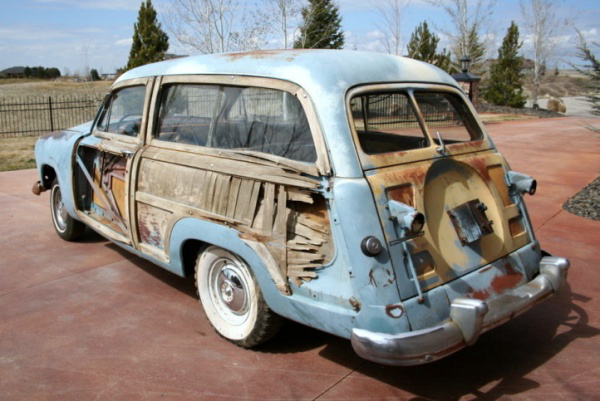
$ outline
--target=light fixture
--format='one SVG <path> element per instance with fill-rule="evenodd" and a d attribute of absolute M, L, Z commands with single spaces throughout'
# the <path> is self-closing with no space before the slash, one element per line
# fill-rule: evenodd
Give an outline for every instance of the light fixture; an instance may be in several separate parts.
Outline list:
<path fill-rule="evenodd" d="M 506 182 L 509 187 L 509 191 L 511 195 L 517 195 L 521 196 L 526 193 L 530 195 L 534 195 L 536 191 L 537 187 L 537 181 L 533 178 L 525 174 L 520 173 L 512 171 L 508 171 L 506 175 Z"/>
<path fill-rule="evenodd" d="M 394 200 L 389 200 L 386 206 L 390 214 L 390 219 L 397 221 L 397 222 L 406 234 L 410 234 L 415 235 L 421 232 L 425 223 L 425 216 L 412 207 Z"/>
<path fill-rule="evenodd" d="M 461 68 L 463 73 L 467 73 L 470 65 L 471 59 L 466 55 L 465 55 L 461 58 L 460 63 L 461 61 Z"/>

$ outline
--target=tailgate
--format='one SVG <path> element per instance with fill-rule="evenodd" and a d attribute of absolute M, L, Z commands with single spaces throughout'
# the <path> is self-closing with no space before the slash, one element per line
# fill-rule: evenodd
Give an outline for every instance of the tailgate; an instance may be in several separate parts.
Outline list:
<path fill-rule="evenodd" d="M 418 278 L 421 289 L 425 291 L 452 280 L 489 263 L 525 245 L 528 241 L 522 218 L 517 205 L 510 200 L 504 178 L 504 161 L 502 156 L 494 152 L 487 152 L 483 154 L 458 156 L 370 171 L 366 174 L 374 195 L 394 267 L 398 270 L 405 270 L 410 262 Z M 391 200 L 411 206 L 425 215 L 426 222 L 421 235 L 407 239 L 398 223 L 392 219 L 388 206 Z M 406 272 L 397 272 L 401 277 Z"/>

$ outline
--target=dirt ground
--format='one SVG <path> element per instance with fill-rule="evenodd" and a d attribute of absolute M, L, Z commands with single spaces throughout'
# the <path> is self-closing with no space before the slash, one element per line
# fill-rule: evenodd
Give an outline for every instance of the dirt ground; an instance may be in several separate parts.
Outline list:
<path fill-rule="evenodd" d="M 558 295 L 517 318 L 483 335 L 476 344 L 430 365 L 406 368 L 378 365 L 358 358 L 348 341 L 290 322 L 274 340 L 256 350 L 243 350 L 221 339 L 209 326 L 196 299 L 193 283 L 152 265 L 91 233 L 79 243 L 63 242 L 55 233 L 50 219 L 48 192 L 36 198 L 29 190 L 37 178 L 34 169 L 0 173 L 0 347 L 0 399 L 13 400 L 161 399 L 182 400 L 539 400 L 593 400 L 600 394 L 600 278 L 598 245 L 600 222 L 575 216 L 562 209 L 562 204 L 596 178 L 600 169 L 600 140 L 583 127 L 591 121 L 569 117 L 507 122 L 487 125 L 496 144 L 515 170 L 532 175 L 538 180 L 538 192 L 525 198 L 538 240 L 546 251 L 571 259 L 568 284 Z"/>

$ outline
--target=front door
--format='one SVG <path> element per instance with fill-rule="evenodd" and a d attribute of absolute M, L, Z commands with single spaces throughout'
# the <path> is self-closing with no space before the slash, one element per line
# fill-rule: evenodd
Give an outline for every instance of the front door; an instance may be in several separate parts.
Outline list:
<path fill-rule="evenodd" d="M 76 186 L 79 214 L 85 222 L 109 238 L 128 244 L 132 243 L 130 224 L 129 196 L 131 179 L 130 174 L 133 169 L 135 157 L 144 144 L 144 134 L 147 122 L 147 108 L 150 96 L 149 79 L 138 80 L 116 87 L 104 102 L 91 135 L 83 139 L 78 146 L 75 159 L 77 179 Z"/>

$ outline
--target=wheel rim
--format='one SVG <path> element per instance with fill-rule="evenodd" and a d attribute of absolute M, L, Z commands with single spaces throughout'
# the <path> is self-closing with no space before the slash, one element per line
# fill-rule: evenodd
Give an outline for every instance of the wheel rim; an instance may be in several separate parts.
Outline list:
<path fill-rule="evenodd" d="M 67 225 L 68 214 L 63 202 L 59 185 L 55 185 L 52 192 L 53 206 L 53 215 L 55 224 L 57 229 L 62 232 L 66 231 Z"/>
<path fill-rule="evenodd" d="M 245 321 L 249 313 L 250 301 L 247 288 L 249 284 L 247 280 L 246 273 L 241 266 L 233 261 L 226 258 L 218 258 L 211 266 L 208 273 L 208 286 L 209 294 L 216 311 L 220 317 L 230 324 L 239 325 Z"/>

